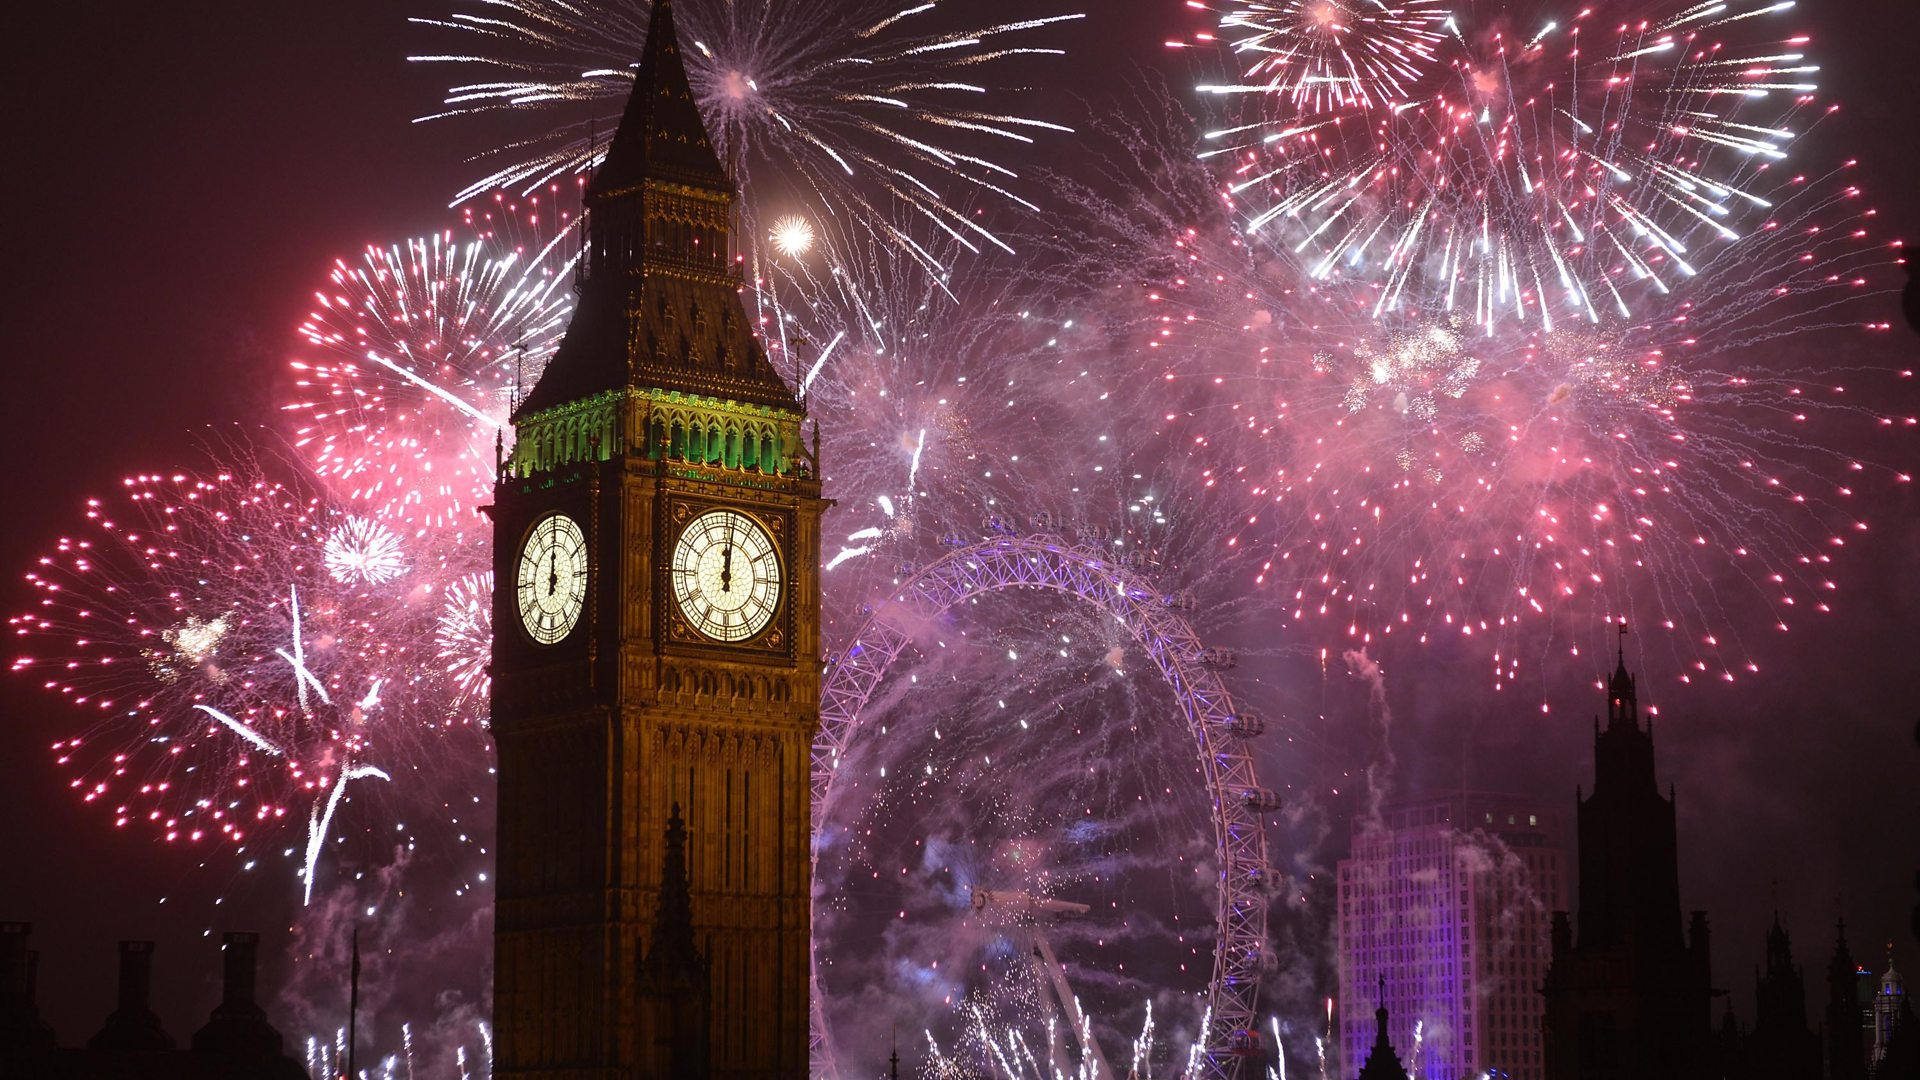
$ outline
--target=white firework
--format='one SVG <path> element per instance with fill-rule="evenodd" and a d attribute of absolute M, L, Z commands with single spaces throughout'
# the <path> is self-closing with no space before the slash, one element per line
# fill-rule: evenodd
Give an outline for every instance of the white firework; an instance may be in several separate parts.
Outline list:
<path fill-rule="evenodd" d="M 457 688 L 458 698 L 450 715 L 457 720 L 464 720 L 476 711 L 483 722 L 490 689 L 489 663 L 493 632 L 491 619 L 494 575 L 488 571 L 464 575 L 447 587 L 443 606 L 435 628 L 437 655 L 445 665 L 445 673 Z"/>
<path fill-rule="evenodd" d="M 334 580 L 343 584 L 381 584 L 394 580 L 406 572 L 407 566 L 401 538 L 385 526 L 368 518 L 350 515 L 328 533 L 324 544 L 323 559 L 327 570 Z"/>

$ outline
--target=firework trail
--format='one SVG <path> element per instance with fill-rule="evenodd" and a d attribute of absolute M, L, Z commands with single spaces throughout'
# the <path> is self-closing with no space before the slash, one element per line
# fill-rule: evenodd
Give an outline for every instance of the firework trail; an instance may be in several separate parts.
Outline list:
<path fill-rule="evenodd" d="M 397 244 L 368 247 L 356 261 L 337 260 L 299 332 L 307 347 L 292 363 L 291 399 L 281 405 L 292 423 L 291 439 L 340 498 L 411 539 L 429 529 L 455 542 L 478 526 L 475 510 L 492 496 L 495 448 L 517 389 L 531 386 L 563 335 L 572 307 L 572 214 L 554 207 L 563 193 L 549 189 L 544 199 L 508 200 L 503 196 L 467 207 L 461 227 Z"/>
<path fill-rule="evenodd" d="M 1539 0 L 1487 0 L 1444 7 L 1418 0 L 1302 0 L 1288 3 L 1227 3 L 1218 8 L 1221 35 L 1242 67 L 1242 81 L 1202 86 L 1228 104 L 1220 127 L 1205 133 L 1206 155 L 1226 167 L 1228 189 L 1245 208 L 1245 231 L 1287 250 L 1315 281 L 1345 284 L 1372 312 L 1453 316 L 1490 334 L 1511 322 L 1550 333 L 1556 326 L 1648 317 L 1713 261 L 1774 221 L 1793 169 L 1785 164 L 1795 140 L 1821 111 L 1814 103 L 1817 69 L 1791 5 L 1764 1 L 1620 0 L 1581 8 Z"/>
<path fill-rule="evenodd" d="M 417 628 L 436 591 L 432 582 L 414 577 L 394 535 L 337 507 L 311 486 L 249 457 L 222 469 L 129 477 L 119 498 L 90 500 L 82 528 L 60 540 L 27 576 L 35 603 L 10 621 L 20 651 L 11 665 L 90 718 L 82 731 L 51 746 L 82 800 L 110 808 L 117 827 L 150 827 L 168 842 L 224 841 L 251 867 L 290 827 L 306 836 L 286 851 L 295 857 L 310 899 L 322 855 L 340 839 L 343 802 L 378 791 L 377 805 L 413 806 L 413 781 L 423 762 L 451 765 L 465 742 L 439 704 L 443 693 Z"/>
<path fill-rule="evenodd" d="M 858 227 L 897 237 L 904 218 L 935 229 L 966 249 L 1008 246 L 967 210 L 981 200 L 1032 209 L 1015 168 L 997 156 L 1068 128 L 996 107 L 995 73 L 1017 71 L 1022 58 L 1059 55 L 1061 35 L 1084 16 L 1066 11 L 986 25 L 946 19 L 934 2 L 901 8 L 873 0 L 738 0 L 734 3 L 689 5 L 675 13 L 700 109 L 736 177 L 749 191 L 747 237 L 761 235 L 751 214 L 799 201 L 816 227 Z M 436 31 L 453 51 L 410 57 L 413 61 L 452 65 L 476 79 L 448 89 L 443 111 L 423 119 L 504 115 L 534 133 L 479 155 L 491 170 L 456 196 L 456 205 L 497 187 L 521 190 L 585 175 L 598 163 L 632 85 L 632 66 L 642 52 L 650 6 L 633 0 L 613 0 L 592 8 L 551 0 L 514 0 L 412 21 Z"/>

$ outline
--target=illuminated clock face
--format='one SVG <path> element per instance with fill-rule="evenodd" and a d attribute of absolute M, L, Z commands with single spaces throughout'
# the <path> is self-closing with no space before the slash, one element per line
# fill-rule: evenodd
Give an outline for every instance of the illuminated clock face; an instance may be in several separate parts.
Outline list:
<path fill-rule="evenodd" d="M 780 598 L 781 570 L 773 539 L 755 519 L 741 512 L 723 509 L 706 512 L 690 522 L 677 540 L 671 563 L 672 590 L 676 601 L 689 623 L 704 636 L 719 642 L 742 642 L 761 632 L 772 619 Z"/>
<path fill-rule="evenodd" d="M 586 542 L 580 526 L 567 515 L 556 512 L 537 521 L 522 545 L 516 577 L 517 605 L 524 627 L 531 638 L 541 645 L 552 645 L 564 639 L 578 623 L 586 598 L 588 569 Z"/>

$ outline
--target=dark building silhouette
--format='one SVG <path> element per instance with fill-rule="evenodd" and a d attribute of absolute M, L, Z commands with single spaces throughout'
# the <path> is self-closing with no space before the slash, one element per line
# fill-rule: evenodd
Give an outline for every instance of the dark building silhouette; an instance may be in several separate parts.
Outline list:
<path fill-rule="evenodd" d="M 285 1053 L 283 1036 L 269 1024 L 256 999 L 257 934 L 229 933 L 223 936 L 223 998 L 204 1027 L 194 1034 L 189 1048 L 180 1049 L 150 1008 L 153 942 L 121 941 L 115 1007 L 84 1049 L 59 1047 L 54 1032 L 38 1016 L 34 985 L 38 955 L 28 947 L 30 926 L 22 922 L 0 923 L 0 1078 L 30 1080 L 306 1080 L 306 1071 Z"/>
<path fill-rule="evenodd" d="M 1733 1080 L 1741 1075 L 1745 1065 L 1745 1048 L 1748 1033 L 1739 1023 L 1733 1012 L 1730 997 L 1723 1010 L 1721 1020 L 1715 1035 L 1714 1062 L 1709 1074 L 1721 1080 Z"/>
<path fill-rule="evenodd" d="M 735 191 L 700 117 L 675 32 L 673 0 L 655 0 L 626 111 L 587 190 L 578 304 L 556 355 L 512 413 L 512 447 L 503 447 L 493 505 L 495 593 L 491 710 L 498 765 L 494 1065 L 496 1077 L 799 1077 L 809 1068 L 811 750 L 820 710 L 820 478 L 817 427 L 810 448 L 801 433 L 806 414 L 754 331 L 732 242 Z"/>
<path fill-rule="evenodd" d="M 0 1061 L 9 1052 L 18 1054 L 52 1049 L 56 1044 L 55 1032 L 39 1015 L 36 995 L 38 952 L 29 948 L 30 925 L 22 922 L 0 922 Z"/>
<path fill-rule="evenodd" d="M 1358 1080 L 1410 1080 L 1409 1074 L 1392 1044 L 1389 1035 L 1389 1013 L 1384 1003 L 1386 990 L 1384 975 L 1378 981 L 1378 999 L 1380 1003 L 1375 1010 L 1376 1026 L 1376 1036 L 1358 1076 Z"/>
<path fill-rule="evenodd" d="M 1710 1075 L 1715 1058 L 1707 922 L 1704 912 L 1693 912 L 1684 938 L 1679 901 L 1676 822 L 1674 796 L 1657 791 L 1652 723 L 1641 726 L 1635 684 L 1622 658 L 1609 683 L 1606 727 L 1595 722 L 1595 781 L 1591 796 L 1577 797 L 1578 933 L 1565 912 L 1555 912 L 1551 960 L 1543 988 L 1546 999 L 1544 1045 L 1547 1080 L 1693 1080 Z"/>
<path fill-rule="evenodd" d="M 1872 1031 L 1870 998 L 1863 1001 L 1861 976 L 1868 973 L 1854 960 L 1846 941 L 1844 920 L 1837 923 L 1835 951 L 1829 962 L 1827 974 L 1828 994 L 1823 1029 L 1825 1048 L 1826 1076 L 1829 1080 L 1868 1080 L 1868 1053 Z"/>
<path fill-rule="evenodd" d="M 666 830 L 660 905 L 645 958 L 640 965 L 639 988 L 644 1066 L 652 1075 L 700 1080 L 708 1075 L 709 971 L 695 944 L 685 860 L 686 832 L 677 802 L 673 807 Z"/>
<path fill-rule="evenodd" d="M 1755 972 L 1755 1024 L 1740 1051 L 1741 1069 L 1727 1072 L 1756 1080 L 1806 1080 L 1821 1074 L 1821 1042 L 1807 1024 L 1805 986 L 1800 968 L 1793 962 L 1790 940 L 1777 915 L 1767 935 L 1764 970 Z"/>
<path fill-rule="evenodd" d="M 100 1031 L 88 1041 L 88 1049 L 124 1051 L 157 1051 L 174 1049 L 175 1042 L 162 1028 L 160 1019 L 150 1008 L 153 942 L 144 941 L 120 941 L 119 946 L 119 963 L 117 1004 Z"/>

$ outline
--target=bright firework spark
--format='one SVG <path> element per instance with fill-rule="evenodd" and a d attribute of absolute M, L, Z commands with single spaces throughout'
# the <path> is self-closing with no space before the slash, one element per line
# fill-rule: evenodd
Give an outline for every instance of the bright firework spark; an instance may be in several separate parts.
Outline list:
<path fill-rule="evenodd" d="M 1300 112 L 1319 113 L 1399 104 L 1432 67 L 1452 16 L 1448 0 L 1240 0 L 1211 7 L 1218 13 L 1221 36 L 1240 62 L 1243 82 L 1199 87 L 1209 93 L 1273 95 Z"/>
<path fill-rule="evenodd" d="M 799 258 L 811 251 L 815 241 L 815 234 L 812 222 L 798 215 L 789 215 L 776 221 L 770 230 L 769 239 L 776 251 L 789 258 Z"/>
<path fill-rule="evenodd" d="M 259 846 L 304 815 L 307 835 L 295 855 L 310 897 L 322 853 L 335 851 L 343 802 L 366 781 L 417 773 L 428 758 L 448 767 L 465 752 L 445 745 L 442 678 L 416 638 L 418 589 L 395 590 L 357 561 L 353 573 L 335 574 L 328 547 L 357 526 L 312 488 L 272 479 L 252 460 L 226 471 L 135 476 L 125 482 L 124 504 L 90 501 L 85 529 L 62 539 L 28 576 L 37 603 L 9 621 L 22 649 L 11 665 L 92 718 L 84 732 L 53 742 L 54 753 L 83 801 L 110 806 L 117 826 L 144 824 L 169 841 L 225 840 L 252 866 Z M 381 800 L 400 807 L 422 791 L 408 786 Z"/>
<path fill-rule="evenodd" d="M 1033 208 L 1014 188 L 1019 173 L 992 155 L 988 147 L 1025 147 L 1040 133 L 1069 131 L 1055 123 L 994 108 L 995 91 L 985 75 L 1023 57 L 1059 55 L 1049 31 L 1084 17 L 1066 12 L 995 24 L 946 23 L 936 2 L 899 8 L 876 0 L 741 0 L 735 3 L 689 5 L 675 12 L 700 108 L 732 168 L 762 206 L 774 201 L 755 186 L 759 177 L 795 186 L 791 194 L 815 202 L 815 220 L 865 219 L 865 228 L 893 233 L 896 206 L 970 248 L 1008 245 L 961 207 L 979 195 Z M 460 42 L 460 51 L 410 58 L 476 70 L 482 78 L 449 89 L 444 111 L 426 119 L 506 112 L 523 115 L 536 133 L 487 155 L 498 166 L 455 197 L 456 204 L 497 187 L 525 189 L 588 173 L 598 161 L 627 96 L 645 35 L 650 6 L 625 0 L 589 10 L 560 0 L 512 0 L 438 18 L 413 19 Z"/>
<path fill-rule="evenodd" d="M 326 568 L 336 581 L 345 584 L 360 582 L 377 585 L 391 581 L 407 572 L 407 563 L 400 538 L 384 525 L 360 516 L 349 516 L 331 530 L 325 539 L 324 558 Z"/>
<path fill-rule="evenodd" d="M 464 575 L 445 587 L 443 607 L 437 621 L 434 634 L 438 658 L 460 694 L 455 711 L 485 720 L 490 696 L 490 667 L 493 628 L 491 620 L 494 582 L 492 571 Z"/>
<path fill-rule="evenodd" d="M 1240 107 L 1208 139 L 1207 154 L 1232 172 L 1228 191 L 1248 209 L 1246 231 L 1288 251 L 1316 281 L 1344 284 L 1377 315 L 1461 314 L 1489 335 L 1510 322 L 1546 332 L 1572 323 L 1655 318 L 1705 265 L 1769 226 L 1793 176 L 1783 164 L 1794 140 L 1813 119 L 1815 83 L 1807 36 L 1782 23 L 1794 5 L 1768 1 L 1622 0 L 1569 10 L 1546 0 L 1505 0 L 1437 11 L 1422 3 L 1376 4 L 1380 27 L 1354 25 L 1330 38 L 1354 48 L 1381 42 L 1395 62 L 1382 70 L 1351 64 L 1352 89 L 1337 100 L 1300 92 L 1305 72 L 1350 66 L 1314 50 L 1316 19 L 1293 20 L 1239 41 L 1267 41 L 1261 60 L 1293 65 L 1285 78 L 1212 88 Z M 1256 4 L 1224 8 L 1223 25 L 1245 26 Z M 1321 60 L 1295 63 L 1295 51 Z"/>
<path fill-rule="evenodd" d="M 1118 152 L 1160 178 L 1155 188 L 1078 193 L 1094 231 L 1068 241 L 1068 277 L 1113 285 L 1138 308 L 1117 319 L 1159 375 L 1151 392 L 1117 406 L 1129 415 L 1154 417 L 1168 457 L 1186 460 L 1186 489 L 1210 492 L 1207 511 L 1232 559 L 1294 619 L 1319 621 L 1355 646 L 1396 634 L 1424 641 L 1439 633 L 1488 638 L 1496 685 L 1510 684 L 1535 653 L 1522 640 L 1590 646 L 1609 616 L 1667 629 L 1684 678 L 1730 679 L 1758 668 L 1736 630 L 1758 605 L 1780 630 L 1830 605 L 1835 557 L 1866 525 L 1847 504 L 1860 484 L 1906 481 L 1877 432 L 1915 424 L 1895 406 L 1904 372 L 1783 362 L 1771 343 L 1794 335 L 1887 329 L 1853 306 L 1900 251 L 1871 237 L 1874 214 L 1841 170 L 1822 178 L 1784 178 L 1770 211 L 1739 244 L 1706 253 L 1659 304 L 1546 326 L 1515 320 L 1487 328 L 1472 310 L 1383 315 L 1371 298 L 1302 273 L 1291 252 L 1245 232 L 1234 203 L 1199 165 L 1181 167 L 1182 134 L 1146 126 L 1117 136 Z"/>
<path fill-rule="evenodd" d="M 549 191 L 547 199 L 469 207 L 462 241 L 452 231 L 388 246 L 371 246 L 355 262 L 337 260 L 300 333 L 313 350 L 293 361 L 295 399 L 281 406 L 295 419 L 294 441 L 344 500 L 410 532 L 426 526 L 472 529 L 476 507 L 488 500 L 495 479 L 494 446 L 518 388 L 530 387 L 559 342 L 571 310 L 571 218 L 550 205 L 561 196 Z"/>

